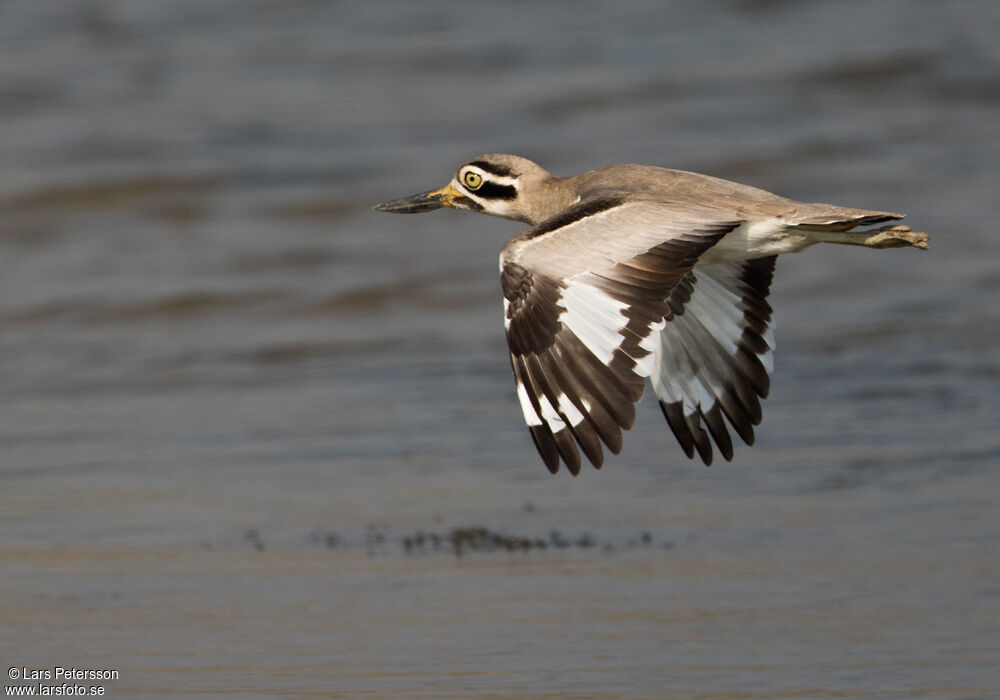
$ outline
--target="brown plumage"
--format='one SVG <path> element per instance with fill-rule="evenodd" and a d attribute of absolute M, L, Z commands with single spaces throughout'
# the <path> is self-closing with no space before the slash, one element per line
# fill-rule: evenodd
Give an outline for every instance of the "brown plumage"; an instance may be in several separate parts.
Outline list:
<path fill-rule="evenodd" d="M 547 467 L 555 473 L 561 460 L 574 475 L 581 471 L 580 451 L 598 469 L 603 463 L 603 446 L 618 454 L 623 432 L 634 424 L 636 404 L 649 377 L 666 419 L 686 455 L 711 464 L 714 446 L 727 461 L 734 453 L 731 431 L 749 445 L 762 416 L 760 401 L 768 395 L 773 341 L 768 295 L 777 256 L 823 242 L 879 247 L 928 247 L 929 236 L 898 225 L 859 231 L 855 228 L 898 220 L 902 214 L 798 202 L 752 187 L 696 173 L 639 165 L 614 165 L 566 178 L 555 177 L 528 159 L 492 153 L 464 164 L 445 188 L 378 205 L 380 211 L 412 213 L 448 206 L 524 221 L 530 227 L 512 238 L 501 251 L 501 282 L 504 294 L 506 332 L 519 401 L 530 433 Z"/>

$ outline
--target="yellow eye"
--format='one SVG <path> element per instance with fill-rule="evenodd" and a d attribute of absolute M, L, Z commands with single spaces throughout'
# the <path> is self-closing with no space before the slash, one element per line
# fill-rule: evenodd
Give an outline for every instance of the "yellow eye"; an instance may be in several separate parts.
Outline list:
<path fill-rule="evenodd" d="M 470 190 L 477 190 L 483 185 L 483 176 L 477 172 L 469 170 L 471 171 L 466 171 L 462 177 L 463 184 Z"/>

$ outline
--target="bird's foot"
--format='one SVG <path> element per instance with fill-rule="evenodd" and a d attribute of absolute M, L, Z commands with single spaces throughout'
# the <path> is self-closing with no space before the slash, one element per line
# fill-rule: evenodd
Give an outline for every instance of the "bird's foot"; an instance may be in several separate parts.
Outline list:
<path fill-rule="evenodd" d="M 865 232 L 867 236 L 861 244 L 868 247 L 877 248 L 904 247 L 910 246 L 925 250 L 929 248 L 930 236 L 926 233 L 912 231 L 908 226 L 898 225 L 893 225 Z"/>

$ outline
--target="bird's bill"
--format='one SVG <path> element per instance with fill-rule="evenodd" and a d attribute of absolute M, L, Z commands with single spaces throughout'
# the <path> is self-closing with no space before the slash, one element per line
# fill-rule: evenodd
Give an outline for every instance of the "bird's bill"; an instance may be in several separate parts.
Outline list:
<path fill-rule="evenodd" d="M 453 199 L 461 194 L 449 184 L 442 188 L 378 204 L 372 208 L 376 210 L 393 213 L 418 213 L 435 210 L 440 208 L 453 206 Z"/>

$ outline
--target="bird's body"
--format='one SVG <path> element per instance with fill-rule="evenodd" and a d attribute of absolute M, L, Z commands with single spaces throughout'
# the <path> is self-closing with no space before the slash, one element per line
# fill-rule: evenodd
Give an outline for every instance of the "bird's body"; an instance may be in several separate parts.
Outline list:
<path fill-rule="evenodd" d="M 445 188 L 376 206 L 381 211 L 410 213 L 451 206 L 521 221 L 531 226 L 505 244 L 500 259 L 507 337 L 522 413 L 545 464 L 555 473 L 561 458 L 575 475 L 581 469 L 578 447 L 595 466 L 603 464 L 602 443 L 617 454 L 621 447 L 621 431 L 634 424 L 634 408 L 649 377 L 665 417 L 686 454 L 711 463 L 713 441 L 727 460 L 733 456 L 729 426 L 749 445 L 761 417 L 760 400 L 768 394 L 773 342 L 768 294 L 776 257 L 823 241 L 876 247 L 913 246 L 926 248 L 928 237 L 900 225 L 856 232 L 852 228 L 902 219 L 900 214 L 796 202 L 759 189 L 700 174 L 641 165 L 617 164 L 567 178 L 556 178 L 526 158 L 487 154 L 462 166 Z"/>

